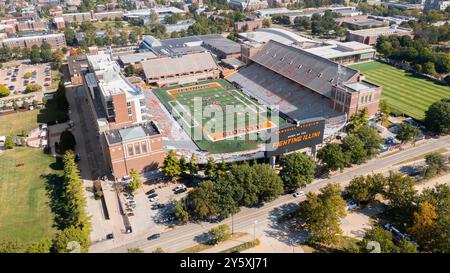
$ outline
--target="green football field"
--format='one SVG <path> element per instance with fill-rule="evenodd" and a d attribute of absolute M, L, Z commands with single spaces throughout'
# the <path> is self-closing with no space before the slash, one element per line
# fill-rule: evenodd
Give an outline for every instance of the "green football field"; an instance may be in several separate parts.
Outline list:
<path fill-rule="evenodd" d="M 450 87 L 437 84 L 423 78 L 417 77 L 408 72 L 383 63 L 373 61 L 373 62 L 351 65 L 352 68 L 359 70 L 365 75 L 367 80 L 382 86 L 382 99 L 386 99 L 388 103 L 392 108 L 393 112 L 403 113 L 419 120 L 423 119 L 425 112 L 431 104 L 441 99 L 450 97 Z"/>
<path fill-rule="evenodd" d="M 205 81 L 195 85 L 174 86 L 169 88 L 158 89 L 154 91 L 157 96 L 182 126 L 191 136 L 199 147 L 212 153 L 224 153 L 242 151 L 256 148 L 264 139 L 266 129 L 277 126 L 277 122 L 270 121 L 270 115 L 265 107 L 246 96 L 225 80 L 216 80 L 214 81 Z M 234 107 L 234 112 L 226 111 L 229 107 Z"/>

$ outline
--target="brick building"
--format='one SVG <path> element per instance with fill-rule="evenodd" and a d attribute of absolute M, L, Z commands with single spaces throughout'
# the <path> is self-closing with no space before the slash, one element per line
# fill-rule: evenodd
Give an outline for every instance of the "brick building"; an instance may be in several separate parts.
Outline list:
<path fill-rule="evenodd" d="M 384 27 L 349 31 L 347 36 L 347 40 L 354 41 L 370 45 L 375 45 L 378 37 L 383 35 L 386 36 L 392 35 L 403 36 L 408 36 L 413 37 L 413 30 L 399 27 L 395 26 L 388 27 Z"/>
<path fill-rule="evenodd" d="M 137 85 L 133 85 L 121 74 L 119 65 L 113 60 L 111 55 L 100 51 L 87 56 L 87 73 L 83 73 L 83 68 L 78 68 L 76 72 L 84 74 L 84 87 L 89 94 L 88 98 L 91 108 L 97 119 L 97 129 L 101 135 L 100 142 L 106 159 L 114 176 L 118 179 L 130 173 L 131 169 L 143 173 L 157 169 L 164 160 L 163 140 L 157 125 L 149 121 L 142 89 Z"/>
<path fill-rule="evenodd" d="M 255 20 L 240 22 L 235 22 L 234 25 L 234 30 L 237 32 L 247 31 L 251 31 L 262 28 L 263 26 L 263 19 L 255 19 Z"/>
<path fill-rule="evenodd" d="M 1 40 L 0 38 L 0 47 L 7 47 L 11 48 L 15 47 L 24 48 L 30 48 L 34 45 L 41 46 L 45 42 L 49 43 L 52 50 L 60 49 L 66 46 L 65 35 L 61 33 L 59 34 L 50 34 L 38 35 L 28 36 L 13 38 L 8 38 Z"/>
<path fill-rule="evenodd" d="M 150 172 L 160 167 L 163 162 L 165 156 L 162 136 L 155 124 L 152 122 L 148 122 L 124 128 L 109 130 L 104 134 L 107 145 L 106 156 L 111 165 L 112 173 L 117 179 L 130 174 L 131 169 L 134 169 L 141 173 Z"/>

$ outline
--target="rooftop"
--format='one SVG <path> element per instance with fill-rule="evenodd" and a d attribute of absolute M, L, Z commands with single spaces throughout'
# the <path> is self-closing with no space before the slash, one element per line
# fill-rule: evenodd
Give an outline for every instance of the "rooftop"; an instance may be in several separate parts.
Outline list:
<path fill-rule="evenodd" d="M 280 43 L 287 44 L 299 43 L 308 41 L 313 43 L 313 40 L 298 35 L 292 32 L 283 29 L 273 28 L 265 28 L 263 29 L 259 29 L 252 32 L 240 33 L 238 34 L 240 37 L 250 41 L 261 43 L 266 43 L 270 40 L 276 41 Z"/>
<path fill-rule="evenodd" d="M 90 71 L 94 73 L 98 83 L 98 87 L 99 87 L 104 97 L 109 97 L 116 94 L 125 93 L 127 98 L 137 96 L 142 96 L 143 94 L 141 90 L 137 87 L 128 82 L 125 77 L 121 74 L 120 69 L 117 63 L 113 61 L 111 55 L 102 52 L 98 52 L 100 53 L 96 55 L 91 55 L 87 56 L 89 64 L 94 71 Z"/>
<path fill-rule="evenodd" d="M 150 52 L 143 52 L 139 53 L 136 53 L 123 55 L 119 56 L 119 60 L 124 64 L 136 63 L 147 60 L 153 58 L 157 57 L 154 53 Z"/>
<path fill-rule="evenodd" d="M 304 49 L 306 51 L 316 55 L 324 58 L 331 59 L 339 57 L 350 56 L 356 54 L 366 53 L 371 52 L 375 52 L 375 49 L 371 46 L 362 43 L 356 42 L 343 42 L 345 43 L 338 42 L 334 42 L 327 45 L 315 47 Z"/>
<path fill-rule="evenodd" d="M 105 135 L 109 145 L 131 140 L 138 139 L 149 136 L 159 135 L 160 134 L 159 130 L 155 124 L 152 121 L 148 122 L 121 129 L 113 129 L 106 132 L 105 131 Z"/>
<path fill-rule="evenodd" d="M 157 78 L 163 76 L 188 73 L 192 71 L 199 71 L 213 69 L 217 68 L 217 65 L 214 60 L 212 56 L 209 52 L 202 52 L 200 53 L 195 53 L 183 55 L 179 57 L 167 57 L 157 58 L 142 62 L 143 69 L 145 74 L 146 78 Z"/>
<path fill-rule="evenodd" d="M 353 31 L 349 31 L 350 33 L 359 35 L 370 36 L 389 35 L 397 33 L 407 32 L 411 32 L 413 30 L 404 28 L 393 26 L 386 26 L 388 27 L 373 28 L 358 30 Z"/>

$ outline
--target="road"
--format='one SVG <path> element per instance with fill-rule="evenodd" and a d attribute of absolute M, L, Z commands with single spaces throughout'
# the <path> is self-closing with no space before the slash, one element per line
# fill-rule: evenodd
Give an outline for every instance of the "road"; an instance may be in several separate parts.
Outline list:
<path fill-rule="evenodd" d="M 156 248 L 160 247 L 167 252 L 175 252 L 193 246 L 198 243 L 194 239 L 206 232 L 213 227 L 219 224 L 204 223 L 190 223 L 183 226 L 178 226 L 171 230 L 161 234 L 159 239 L 148 241 L 147 237 L 151 234 L 145 233 L 131 235 L 126 242 L 120 242 L 108 241 L 95 244 L 90 249 L 91 252 L 126 252 L 130 248 L 139 248 L 149 253 Z M 438 139 L 427 140 L 424 144 L 380 158 L 375 158 L 364 164 L 347 169 L 344 173 L 339 173 L 327 179 L 318 179 L 303 189 L 306 192 L 315 192 L 330 183 L 339 183 L 343 188 L 353 177 L 361 175 L 366 175 L 373 172 L 384 172 L 397 169 L 394 165 L 412 157 L 427 153 L 445 147 L 450 147 L 450 136 L 445 136 Z M 234 222 L 234 231 L 244 231 L 253 230 L 255 225 L 255 219 L 258 224 L 265 223 L 275 218 L 274 212 L 284 205 L 300 201 L 290 195 L 284 195 L 260 208 L 242 208 L 240 212 L 234 215 L 233 219 L 229 218 L 221 222 L 220 224 L 227 224 L 231 226 Z"/>

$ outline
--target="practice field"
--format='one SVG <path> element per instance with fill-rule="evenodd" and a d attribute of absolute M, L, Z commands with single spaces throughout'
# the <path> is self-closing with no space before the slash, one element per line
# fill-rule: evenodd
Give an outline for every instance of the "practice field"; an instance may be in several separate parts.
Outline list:
<path fill-rule="evenodd" d="M 245 95 L 225 80 L 217 80 L 213 81 L 206 81 L 193 85 L 186 85 L 154 90 L 155 93 L 169 111 L 177 120 L 180 124 L 191 136 L 200 148 L 208 151 L 212 153 L 224 153 L 247 150 L 256 148 L 258 144 L 262 144 L 265 137 L 265 133 L 268 129 L 277 127 L 277 122 L 272 120 L 267 108 L 259 104 Z"/>
<path fill-rule="evenodd" d="M 0 241 L 4 239 L 16 239 L 25 243 L 45 239 L 52 238 L 55 231 L 53 227 L 53 215 L 49 206 L 49 198 L 47 194 L 46 185 L 47 180 L 44 175 L 51 174 L 61 175 L 61 171 L 52 169 L 55 159 L 45 154 L 39 149 L 35 149 L 24 147 L 18 147 L 11 150 L 7 150 L 0 154 Z"/>
<path fill-rule="evenodd" d="M 450 87 L 439 85 L 425 79 L 414 76 L 408 72 L 376 61 L 349 66 L 355 69 L 359 70 L 365 75 L 367 80 L 382 86 L 382 99 L 386 99 L 394 112 L 404 113 L 416 119 L 420 120 L 424 118 L 425 112 L 431 104 L 441 99 L 450 97 Z"/>

